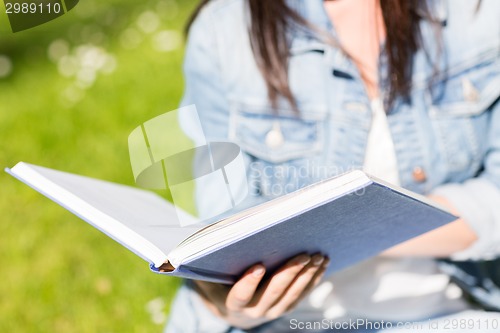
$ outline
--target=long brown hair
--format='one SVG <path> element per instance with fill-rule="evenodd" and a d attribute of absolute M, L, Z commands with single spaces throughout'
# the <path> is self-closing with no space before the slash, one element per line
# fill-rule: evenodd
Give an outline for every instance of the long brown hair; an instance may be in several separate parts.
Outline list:
<path fill-rule="evenodd" d="M 269 99 L 272 105 L 276 107 L 279 96 L 284 97 L 296 109 L 296 103 L 288 81 L 288 67 L 289 47 L 286 32 L 292 27 L 301 27 L 315 32 L 319 31 L 286 4 L 286 0 L 247 0 L 251 19 L 249 32 L 252 49 L 257 63 L 267 86 Z M 420 0 L 380 0 L 381 8 L 386 31 L 385 50 L 388 62 L 387 70 L 388 90 L 386 94 L 386 106 L 390 107 L 397 97 L 408 99 L 411 87 L 412 61 L 413 56 L 420 46 L 420 38 L 419 21 L 424 17 L 434 22 L 425 1 Z M 209 0 L 202 0 L 188 22 L 186 32 L 202 8 Z"/>

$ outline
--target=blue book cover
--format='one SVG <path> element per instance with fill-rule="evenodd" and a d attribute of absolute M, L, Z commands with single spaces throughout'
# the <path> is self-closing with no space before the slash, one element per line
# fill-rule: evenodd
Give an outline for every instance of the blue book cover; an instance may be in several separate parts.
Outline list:
<path fill-rule="evenodd" d="M 149 262 L 151 270 L 163 274 L 222 283 L 232 283 L 250 266 L 256 263 L 262 263 L 271 271 L 299 253 L 321 253 L 328 256 L 331 262 L 327 274 L 335 272 L 374 256 L 397 244 L 454 221 L 457 217 L 422 196 L 386 183 L 357 170 L 321 182 L 241 212 L 207 226 L 196 224 L 184 228 L 176 223 L 176 211 L 172 204 L 152 192 L 21 162 L 7 172 L 70 211 Z"/>
<path fill-rule="evenodd" d="M 218 247 L 211 252 L 180 264 L 179 270 L 183 275 L 192 274 L 212 277 L 216 282 L 233 283 L 243 271 L 251 265 L 260 262 L 270 270 L 278 267 L 288 259 L 300 253 L 324 253 L 331 259 L 326 275 L 330 274 L 372 257 L 391 247 L 455 220 L 457 217 L 431 203 L 423 197 L 402 189 L 398 190 L 386 183 L 371 178 L 371 181 L 351 192 L 329 200 L 315 207 L 308 209 L 297 215 L 286 218 L 278 223 L 241 238 L 229 244 Z"/>

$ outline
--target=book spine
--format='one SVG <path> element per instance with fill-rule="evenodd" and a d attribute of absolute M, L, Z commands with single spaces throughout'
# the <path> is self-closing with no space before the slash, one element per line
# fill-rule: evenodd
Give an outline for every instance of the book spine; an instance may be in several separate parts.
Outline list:
<path fill-rule="evenodd" d="M 192 270 L 187 267 L 182 265 L 169 272 L 162 272 L 150 262 L 150 270 L 155 273 L 163 275 L 174 276 L 188 279 L 197 280 L 201 280 L 209 282 L 219 283 L 226 284 L 232 284 L 235 282 L 235 278 L 230 276 L 221 275 L 205 274 L 198 273 Z"/>

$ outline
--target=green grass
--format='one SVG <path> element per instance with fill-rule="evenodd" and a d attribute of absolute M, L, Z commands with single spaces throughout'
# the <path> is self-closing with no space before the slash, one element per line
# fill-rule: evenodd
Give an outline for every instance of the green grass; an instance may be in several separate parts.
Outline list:
<path fill-rule="evenodd" d="M 170 52 L 158 52 L 152 47 L 151 36 L 144 34 L 144 40 L 134 49 L 124 48 L 120 42 L 121 34 L 127 27 L 134 26 L 137 15 L 149 9 L 156 11 L 160 1 L 138 2 L 132 0 L 104 2 L 85 0 L 68 14 L 43 26 L 15 34 L 7 31 L 5 15 L 0 14 L 0 55 L 7 55 L 13 62 L 13 74 L 0 80 L 0 167 L 11 167 L 20 160 L 89 176 L 132 185 L 133 179 L 128 155 L 127 136 L 140 123 L 177 107 L 182 93 L 183 83 L 181 70 L 183 45 Z M 163 313 L 168 313 L 169 304 L 180 281 L 150 273 L 147 263 L 68 212 L 1 171 L 0 176 L 0 332 L 161 332 L 163 324 L 154 322 L 146 307 L 149 301 L 159 299 L 165 303 Z M 93 38 L 97 40 L 97 44 L 115 57 L 117 66 L 112 74 L 98 74 L 94 83 L 89 88 L 69 90 L 82 95 L 80 100 L 71 102 L 67 99 L 68 87 L 75 87 L 75 79 L 61 76 L 55 63 L 47 58 L 47 48 L 53 40 L 62 39 L 70 42 L 71 50 Z M 177 15 L 166 15 L 158 29 L 180 30 L 196 1 L 177 1 Z M 175 127 L 166 131 L 177 139 Z M 99 32 L 105 41 L 98 41 Z"/>

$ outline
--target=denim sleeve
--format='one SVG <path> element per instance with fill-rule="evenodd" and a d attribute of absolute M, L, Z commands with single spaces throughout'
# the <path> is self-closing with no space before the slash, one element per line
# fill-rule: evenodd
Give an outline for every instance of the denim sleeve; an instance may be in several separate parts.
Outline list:
<path fill-rule="evenodd" d="M 478 237 L 477 241 L 473 243 L 470 247 L 453 255 L 452 258 L 456 260 L 463 260 L 472 259 L 474 260 L 491 258 L 500 255 L 500 102 L 498 101 L 489 109 L 492 112 L 490 122 L 488 137 L 488 152 L 484 161 L 484 170 L 476 177 L 459 184 L 455 183 L 446 184 L 436 188 L 432 193 L 447 198 L 456 208 L 459 214 L 470 226 L 474 230 Z"/>
<path fill-rule="evenodd" d="M 221 70 L 217 55 L 217 47 L 209 11 L 205 9 L 200 12 L 190 29 L 184 61 L 185 90 L 181 105 L 196 105 L 204 133 L 200 133 L 191 129 L 192 121 L 181 112 L 179 122 L 185 133 L 198 145 L 202 144 L 205 140 L 210 141 L 223 140 L 227 138 L 228 108 L 220 71 Z M 189 287 L 189 281 L 179 291 L 171 310 L 170 323 L 167 332 L 226 332 L 231 328 L 226 322 L 212 314 L 203 304 L 194 290 Z"/>
<path fill-rule="evenodd" d="M 241 332 L 231 327 L 223 320 L 217 317 L 206 307 L 198 294 L 194 290 L 192 281 L 187 281 L 179 290 L 173 303 L 169 320 L 165 328 L 164 333 L 216 333 Z"/>
<path fill-rule="evenodd" d="M 191 128 L 193 123 L 185 114 L 180 114 L 180 124 L 185 133 L 193 139 L 197 146 L 204 142 L 229 141 L 230 109 L 227 84 L 224 80 L 222 57 L 219 38 L 222 34 L 216 32 L 216 19 L 212 5 L 207 3 L 190 28 L 184 63 L 185 92 L 181 103 L 182 106 L 194 104 L 196 106 L 205 138 Z M 196 194 L 197 207 L 200 216 L 213 216 L 212 211 L 220 211 L 222 193 L 212 193 L 208 196 L 197 189 Z M 264 199 L 254 190 L 247 198 L 231 211 L 216 217 L 221 218 L 227 215 L 262 202 Z M 241 152 L 246 169 L 247 179 L 250 177 L 252 157 L 244 152 Z M 211 185 L 201 181 L 195 186 L 207 188 Z M 227 189 L 220 188 L 221 192 Z"/>
<path fill-rule="evenodd" d="M 185 88 L 183 98 L 181 102 L 182 106 L 193 104 L 196 106 L 205 135 L 208 141 L 227 140 L 228 134 L 229 112 L 228 102 L 226 96 L 227 92 L 222 77 L 222 66 L 218 52 L 217 42 L 214 30 L 214 24 L 212 20 L 210 8 L 204 8 L 200 13 L 190 28 L 184 61 L 184 68 Z M 192 135 L 198 134 L 189 131 L 189 120 L 180 118 L 180 121 L 183 128 L 189 136 L 193 138 L 195 142 L 199 142 L 200 138 Z"/>
<path fill-rule="evenodd" d="M 181 104 L 182 106 L 195 104 L 204 133 L 198 133 L 193 126 L 194 122 L 183 113 L 179 113 L 179 121 L 182 129 L 198 146 L 207 141 L 228 141 L 229 108 L 224 84 L 221 73 L 221 65 L 213 23 L 212 16 L 209 3 L 200 13 L 190 28 L 184 62 L 185 91 Z M 170 319 L 165 332 L 184 332 L 188 333 L 201 332 L 208 332 L 213 333 L 234 331 L 228 323 L 213 314 L 206 307 L 194 289 L 190 287 L 192 282 L 188 280 L 179 291 L 171 308 Z M 210 206 L 217 205 L 218 193 L 211 193 L 208 200 L 196 200 L 206 207 L 198 207 L 199 210 L 210 209 Z M 201 194 L 197 188 L 196 193 L 197 199 Z M 248 165 L 249 156 L 243 156 Z"/>

